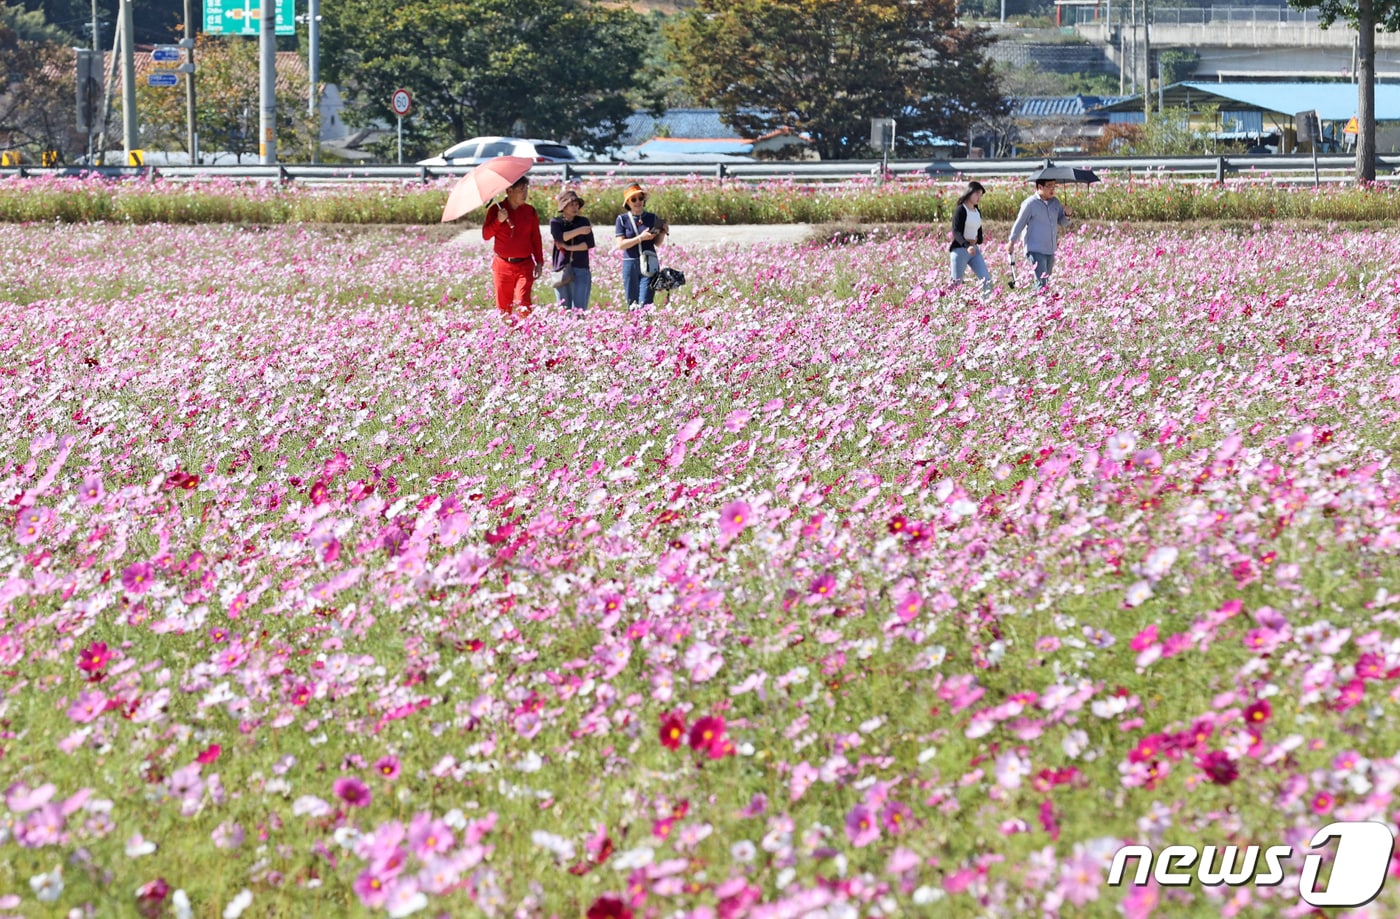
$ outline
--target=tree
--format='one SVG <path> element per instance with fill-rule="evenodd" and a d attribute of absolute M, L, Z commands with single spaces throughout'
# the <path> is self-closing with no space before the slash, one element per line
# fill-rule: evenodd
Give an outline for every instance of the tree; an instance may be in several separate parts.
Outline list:
<path fill-rule="evenodd" d="M 965 140 L 970 129 L 991 115 L 1006 112 L 995 70 L 985 51 L 994 39 L 986 29 L 958 26 L 953 0 L 702 0 L 666 28 L 679 68 L 694 96 L 720 108 L 726 122 L 745 135 L 757 136 L 785 126 L 806 134 L 822 158 L 849 157 L 869 152 L 869 118 L 892 117 L 897 121 L 897 149 L 909 153 L 936 136 Z"/>
<path fill-rule="evenodd" d="M 257 39 L 234 36 L 211 37 L 201 33 L 196 38 L 195 58 L 198 66 L 196 118 L 203 151 L 221 150 L 241 156 L 258 154 L 257 136 L 260 123 L 260 86 L 259 47 Z M 152 87 L 142 82 L 137 85 L 137 103 L 143 144 L 152 149 L 188 150 L 186 97 L 182 87 Z M 308 145 L 304 89 L 286 87 L 279 82 L 276 91 L 279 155 Z"/>
<path fill-rule="evenodd" d="M 1375 35 L 1377 30 L 1400 31 L 1400 0 L 1288 0 L 1294 8 L 1318 10 L 1321 28 L 1328 28 L 1340 18 L 1358 31 L 1358 73 L 1357 135 L 1355 176 L 1358 182 L 1373 182 L 1376 177 L 1375 70 Z"/>
<path fill-rule="evenodd" d="M 13 34 L 12 41 L 29 42 L 41 42 L 59 45 L 70 45 L 75 41 L 69 32 L 50 23 L 42 10 L 27 10 L 20 4 L 10 5 L 0 2 L 0 27 L 10 30 Z"/>
<path fill-rule="evenodd" d="M 73 52 L 63 45 L 22 39 L 20 32 L 9 24 L 23 19 L 25 34 L 47 35 L 41 14 L 17 14 L 15 7 L 0 7 L 0 149 L 22 151 L 30 161 L 39 162 L 44 151 L 55 151 L 64 159 L 70 159 L 85 149 L 86 137 L 76 132 L 76 67 Z"/>
<path fill-rule="evenodd" d="M 346 0 L 324 6 L 326 77 L 341 84 L 360 107 L 346 119 L 354 123 L 392 123 L 391 93 L 402 86 L 414 94 L 414 111 L 404 122 L 405 149 L 422 152 L 443 147 L 477 134 L 525 134 L 550 137 L 597 151 L 615 144 L 632 109 L 628 95 L 641 81 L 647 48 L 655 34 L 642 16 L 626 8 L 607 8 L 590 0 L 388 0 Z"/>

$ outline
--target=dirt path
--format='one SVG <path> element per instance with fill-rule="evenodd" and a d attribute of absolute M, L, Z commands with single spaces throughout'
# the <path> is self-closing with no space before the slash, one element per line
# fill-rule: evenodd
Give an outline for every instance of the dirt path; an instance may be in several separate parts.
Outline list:
<path fill-rule="evenodd" d="M 809 224 L 777 224 L 773 225 L 742 225 L 720 226 L 715 225 L 673 226 L 667 244 L 687 248 L 711 248 L 734 245 L 785 244 L 804 242 L 813 235 L 814 227 Z M 471 248 L 485 246 L 479 227 L 471 227 L 453 237 L 452 244 Z M 609 235 L 607 227 L 600 227 L 595 232 L 595 236 Z M 542 237 L 548 237 L 548 226 L 542 226 Z M 599 238 L 598 242 L 601 246 L 606 240 Z"/>

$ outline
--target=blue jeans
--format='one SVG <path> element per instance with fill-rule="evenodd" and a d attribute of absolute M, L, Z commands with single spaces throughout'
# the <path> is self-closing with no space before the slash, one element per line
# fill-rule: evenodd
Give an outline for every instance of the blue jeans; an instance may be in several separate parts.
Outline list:
<path fill-rule="evenodd" d="M 1034 265 L 1034 271 L 1037 289 L 1042 289 L 1047 286 L 1055 263 L 1055 255 L 1029 252 L 1027 256 Z"/>
<path fill-rule="evenodd" d="M 572 272 L 572 282 L 563 288 L 556 288 L 558 303 L 566 309 L 573 309 L 586 310 L 591 296 L 591 270 L 574 268 Z"/>
<path fill-rule="evenodd" d="M 973 254 L 969 248 L 960 248 L 951 250 L 950 254 L 952 278 L 955 282 L 961 282 L 967 268 L 971 267 L 975 275 L 981 279 L 983 292 L 989 292 L 992 288 L 993 282 L 980 248 Z"/>
<path fill-rule="evenodd" d="M 641 274 L 640 258 L 624 258 L 622 270 L 625 302 L 629 305 L 634 304 L 649 305 L 653 303 L 654 293 L 651 288 L 650 279 Z"/>

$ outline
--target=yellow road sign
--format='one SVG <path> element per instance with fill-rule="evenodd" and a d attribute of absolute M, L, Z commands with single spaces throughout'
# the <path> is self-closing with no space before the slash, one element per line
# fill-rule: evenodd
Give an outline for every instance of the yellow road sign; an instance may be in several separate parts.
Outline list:
<path fill-rule="evenodd" d="M 135 166 L 139 167 L 144 165 L 144 150 L 134 149 L 128 153 L 128 166 Z"/>
<path fill-rule="evenodd" d="M 1354 135 L 1359 133 L 1358 121 L 1356 116 L 1352 116 L 1346 124 L 1344 128 L 1344 134 Z"/>

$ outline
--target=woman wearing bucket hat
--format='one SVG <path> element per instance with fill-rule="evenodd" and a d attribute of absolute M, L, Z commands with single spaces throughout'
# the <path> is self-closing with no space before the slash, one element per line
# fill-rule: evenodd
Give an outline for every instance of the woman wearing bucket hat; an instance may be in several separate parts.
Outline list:
<path fill-rule="evenodd" d="M 574 191 L 570 189 L 561 192 L 556 199 L 560 214 L 550 220 L 550 231 L 554 246 L 552 269 L 557 270 L 568 264 L 572 271 L 572 281 L 557 289 L 559 303 L 566 309 L 586 310 L 591 296 L 591 278 L 589 250 L 596 246 L 591 222 L 580 213 L 586 202 Z"/>
<path fill-rule="evenodd" d="M 633 183 L 623 193 L 624 212 L 615 220 L 615 244 L 623 254 L 622 275 L 625 300 L 629 309 L 652 304 L 654 294 L 650 281 L 656 270 L 645 271 L 644 261 L 650 261 L 654 268 L 656 264 L 656 246 L 664 241 L 669 229 L 664 220 L 646 209 L 647 195 L 640 185 Z"/>

